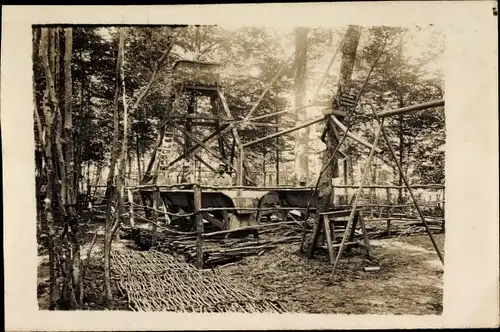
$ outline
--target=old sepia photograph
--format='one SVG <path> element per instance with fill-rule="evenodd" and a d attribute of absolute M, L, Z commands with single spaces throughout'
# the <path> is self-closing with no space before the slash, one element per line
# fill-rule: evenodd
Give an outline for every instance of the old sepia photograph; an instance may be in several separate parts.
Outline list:
<path fill-rule="evenodd" d="M 39 310 L 100 310 L 217 313 L 296 313 L 441 315 L 443 308 L 443 272 L 445 229 L 445 153 L 446 133 L 443 65 L 445 33 L 430 24 L 409 27 L 348 25 L 336 28 L 305 26 L 282 28 L 257 26 L 231 27 L 208 25 L 32 25 L 34 160 L 36 180 L 38 266 L 37 293 Z"/>

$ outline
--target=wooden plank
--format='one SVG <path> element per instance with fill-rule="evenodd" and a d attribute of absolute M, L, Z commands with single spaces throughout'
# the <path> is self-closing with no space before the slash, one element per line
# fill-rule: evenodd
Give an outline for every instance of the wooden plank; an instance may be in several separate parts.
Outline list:
<path fill-rule="evenodd" d="M 227 117 L 211 115 L 207 114 L 203 114 L 195 113 L 197 114 L 190 113 L 192 114 L 186 114 L 174 113 L 166 116 L 167 118 L 178 119 L 192 119 L 203 120 L 207 120 L 224 121 L 222 120 L 229 121 L 234 121 L 235 119 Z"/>
<path fill-rule="evenodd" d="M 211 223 L 221 230 L 224 230 L 224 223 L 207 213 L 202 213 L 202 216 L 203 218 Z M 228 213 L 225 210 L 226 214 Z"/>
<path fill-rule="evenodd" d="M 327 219 L 326 223 L 324 220 L 323 222 L 325 229 L 326 236 L 327 240 L 328 252 L 329 250 L 330 263 L 333 264 L 335 259 L 332 244 L 333 246 L 332 239 L 332 234 L 329 221 Z M 324 216 L 320 216 L 320 218 L 325 218 Z"/>

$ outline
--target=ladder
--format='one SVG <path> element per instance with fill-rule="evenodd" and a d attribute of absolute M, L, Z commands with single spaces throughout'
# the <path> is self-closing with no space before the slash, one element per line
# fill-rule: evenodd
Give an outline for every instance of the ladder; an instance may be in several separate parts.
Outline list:
<path fill-rule="evenodd" d="M 164 173 L 168 170 L 168 166 L 171 160 L 174 153 L 174 149 L 175 143 L 174 139 L 175 135 L 173 129 L 165 129 L 163 140 L 158 151 L 159 155 L 158 158 L 159 162 L 158 173 Z"/>

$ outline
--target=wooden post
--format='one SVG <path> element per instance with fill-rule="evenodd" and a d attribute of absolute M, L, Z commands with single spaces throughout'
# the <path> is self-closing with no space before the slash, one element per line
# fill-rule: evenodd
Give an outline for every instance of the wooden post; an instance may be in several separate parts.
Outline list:
<path fill-rule="evenodd" d="M 315 222 L 311 240 L 310 245 L 308 249 L 307 256 L 309 259 L 313 257 L 317 242 L 319 238 L 321 232 L 323 219 L 321 214 L 317 213 L 316 224 Z"/>
<path fill-rule="evenodd" d="M 160 193 L 158 187 L 155 187 L 153 191 L 153 204 L 152 217 L 153 221 L 152 230 L 152 236 L 151 245 L 152 247 L 156 246 L 157 236 L 158 212 L 157 214 Z"/>
<path fill-rule="evenodd" d="M 328 252 L 329 250 L 330 263 L 333 264 L 335 258 L 332 245 L 332 237 L 330 225 L 330 221 L 328 216 L 320 216 L 320 218 L 323 218 L 323 222 L 325 227 L 325 230 L 327 242 Z"/>
<path fill-rule="evenodd" d="M 263 150 L 263 162 L 262 166 L 263 176 L 263 185 L 266 186 L 266 147 L 264 143 L 262 144 Z"/>
<path fill-rule="evenodd" d="M 165 201 L 162 200 L 162 206 L 164 214 L 164 218 L 167 225 L 170 225 L 171 221 L 168 214 L 167 207 Z"/>
<path fill-rule="evenodd" d="M 387 232 L 388 236 L 390 236 L 391 222 L 391 210 L 389 207 L 387 210 L 388 217 L 387 222 Z M 391 197 L 390 188 L 386 188 L 386 201 L 387 205 L 391 205 L 392 198 Z"/>
<path fill-rule="evenodd" d="M 370 257 L 372 256 L 372 252 L 371 247 L 369 241 L 368 234 L 366 229 L 364 217 L 363 212 L 359 212 L 359 221 L 363 236 L 364 240 L 364 243 L 366 247 L 368 257 Z"/>
<path fill-rule="evenodd" d="M 279 137 L 276 137 L 275 141 L 276 147 L 276 164 L 275 162 L 276 170 L 276 186 L 279 186 L 279 160 L 280 156 L 279 151 Z M 278 116 L 276 115 L 275 119 L 275 123 L 278 124 L 279 122 Z M 278 133 L 278 128 L 276 128 L 276 133 Z"/>
<path fill-rule="evenodd" d="M 441 230 L 444 234 L 445 232 L 445 191 L 447 190 L 443 189 L 443 197 L 442 202 L 443 200 L 442 207 L 442 211 L 443 219 L 441 227 Z"/>
<path fill-rule="evenodd" d="M 129 204 L 130 224 L 131 227 L 134 228 L 135 228 L 135 225 L 133 211 L 133 197 L 132 192 L 129 188 L 127 191 Z"/>
<path fill-rule="evenodd" d="M 344 185 L 346 186 L 344 189 L 344 201 L 346 205 L 347 205 L 349 201 L 348 198 L 348 187 L 347 189 L 348 181 L 348 173 L 347 156 L 344 160 L 343 165 L 343 177 Z"/>
<path fill-rule="evenodd" d="M 200 211 L 202 207 L 201 204 L 201 189 L 199 185 L 194 185 L 194 206 L 196 222 L 196 233 L 197 237 L 196 248 L 197 267 L 200 269 L 203 269 L 203 229 L 204 228 L 202 215 Z"/>

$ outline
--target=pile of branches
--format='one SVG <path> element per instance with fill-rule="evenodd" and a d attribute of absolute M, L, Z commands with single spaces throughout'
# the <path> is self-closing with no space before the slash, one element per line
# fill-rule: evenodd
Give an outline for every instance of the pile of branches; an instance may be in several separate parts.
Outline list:
<path fill-rule="evenodd" d="M 254 313 L 286 313 L 286 308 L 278 302 L 270 299 L 262 298 L 251 290 L 245 289 L 235 282 L 228 279 L 214 270 L 198 270 L 190 264 L 180 261 L 173 256 L 154 250 L 146 251 L 114 251 L 112 255 L 114 272 L 119 276 L 118 287 L 126 297 L 131 310 L 138 311 L 208 312 L 220 313 L 229 312 Z"/>
<path fill-rule="evenodd" d="M 268 229 L 259 232 L 259 238 L 249 237 L 243 234 L 244 237 L 234 238 L 227 238 L 223 236 L 203 238 L 204 266 L 209 267 L 235 262 L 246 256 L 257 255 L 261 255 L 267 251 L 277 248 L 279 244 L 300 242 L 301 238 L 301 234 L 298 229 L 289 229 L 284 230 L 282 229 Z M 153 247 L 153 234 L 151 230 L 145 229 L 125 229 L 122 238 L 132 239 L 139 247 L 144 250 L 154 249 L 180 258 L 189 263 L 194 263 L 196 260 L 196 236 L 179 235 L 167 232 L 157 231 L 155 244 Z M 282 237 L 276 238 L 264 238 L 260 235 L 271 233 Z"/>

